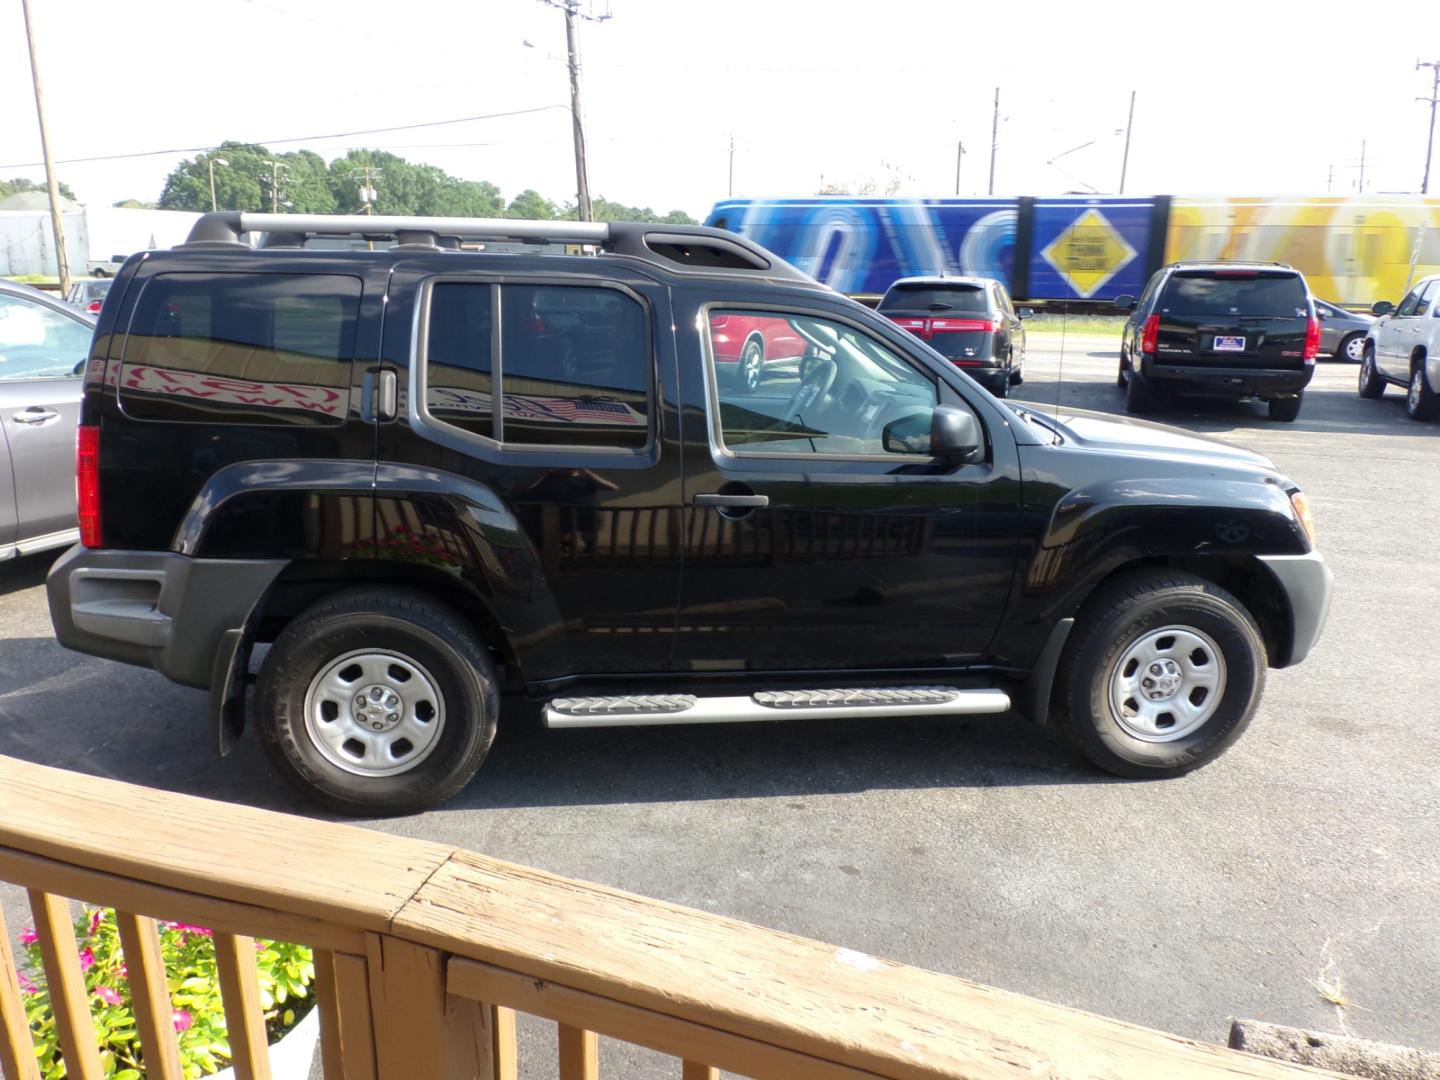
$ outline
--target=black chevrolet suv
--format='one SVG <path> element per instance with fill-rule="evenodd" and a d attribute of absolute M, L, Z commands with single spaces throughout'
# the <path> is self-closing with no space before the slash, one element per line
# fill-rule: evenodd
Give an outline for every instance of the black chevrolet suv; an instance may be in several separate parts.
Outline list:
<path fill-rule="evenodd" d="M 1116 297 L 1115 306 L 1130 313 L 1123 330 L 1117 385 L 1125 389 L 1127 412 L 1152 412 L 1163 394 L 1237 398 L 1252 396 L 1266 400 L 1271 419 L 1292 422 L 1299 416 L 1304 390 L 1312 378 L 1321 340 L 1321 326 L 1302 273 L 1281 263 L 1214 262 L 1180 262 L 1161 268 L 1152 276 L 1138 301 L 1132 296 Z"/>
<path fill-rule="evenodd" d="M 209 693 L 217 750 L 226 752 L 250 715 L 277 769 L 330 808 L 357 814 L 402 813 L 441 803 L 470 780 L 500 730 L 532 708 L 551 728 L 1019 712 L 1057 731 L 1095 765 L 1128 777 L 1175 776 L 1213 759 L 1238 737 L 1255 711 L 1267 669 L 1300 662 L 1320 634 L 1331 588 L 1302 494 L 1264 458 L 1166 428 L 1081 414 L 1056 419 L 1000 402 L 891 321 L 825 288 L 745 239 L 714 230 L 657 225 L 215 213 L 201 218 L 186 245 L 132 256 L 115 280 L 88 357 L 76 461 L 82 542 L 54 564 L 47 587 L 58 639 L 75 649 L 149 667 Z M 739 317 L 805 344 L 753 389 L 717 376 L 711 329 Z M 549 243 L 556 254 L 476 250 L 514 240 Z"/>

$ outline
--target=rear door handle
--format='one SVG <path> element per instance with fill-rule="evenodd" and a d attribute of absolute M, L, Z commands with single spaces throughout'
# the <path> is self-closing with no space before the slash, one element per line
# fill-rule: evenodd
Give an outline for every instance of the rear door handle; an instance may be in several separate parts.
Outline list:
<path fill-rule="evenodd" d="M 696 495 L 694 500 L 696 507 L 733 508 L 742 508 L 751 509 L 768 507 L 769 499 L 767 495 L 759 494 L 734 494 L 706 493 Z"/>
<path fill-rule="evenodd" d="M 12 419 L 18 423 L 37 426 L 46 424 L 59 419 L 60 413 L 38 406 L 33 406 L 12 415 Z"/>

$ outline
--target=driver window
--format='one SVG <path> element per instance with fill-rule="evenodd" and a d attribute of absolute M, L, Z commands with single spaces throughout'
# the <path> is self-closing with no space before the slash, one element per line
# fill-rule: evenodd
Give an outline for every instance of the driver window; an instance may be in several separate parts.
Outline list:
<path fill-rule="evenodd" d="M 1409 317 L 1414 315 L 1417 306 L 1419 302 L 1421 288 L 1417 287 L 1408 294 L 1402 301 L 1395 313 L 1396 317 Z"/>
<path fill-rule="evenodd" d="M 71 377 L 87 356 L 91 338 L 91 327 L 78 319 L 68 317 L 41 305 L 18 297 L 0 296 L 0 381 L 11 380 Z"/>
<path fill-rule="evenodd" d="M 1416 291 L 1419 295 L 1413 313 L 1417 317 L 1422 317 L 1428 313 L 1434 299 L 1436 290 L 1436 281 L 1423 283 Z"/>
<path fill-rule="evenodd" d="M 710 360 L 718 398 L 720 439 L 730 452 L 758 454 L 820 454 L 848 457 L 924 453 L 937 396 L 935 384 L 886 345 L 845 323 L 804 314 L 715 309 L 709 315 Z M 891 428 L 891 451 L 886 451 L 885 429 Z"/>

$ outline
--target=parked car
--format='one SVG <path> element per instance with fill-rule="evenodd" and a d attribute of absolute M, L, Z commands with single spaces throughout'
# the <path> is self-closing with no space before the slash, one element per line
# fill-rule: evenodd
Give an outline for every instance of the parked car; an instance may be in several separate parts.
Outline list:
<path fill-rule="evenodd" d="M 1015 309 L 1003 283 L 992 279 L 975 277 L 930 277 L 900 278 L 889 287 L 879 303 L 877 310 L 917 337 L 999 397 L 1007 397 L 1010 386 L 1022 383 L 1025 357 L 1025 333 L 1022 320 L 1031 316 L 1030 308 Z"/>
<path fill-rule="evenodd" d="M 1377 302 L 1371 310 L 1379 317 L 1370 329 L 1364 342 L 1358 389 L 1360 397 L 1377 400 L 1390 382 L 1407 389 L 1406 407 L 1408 416 L 1417 421 L 1431 420 L 1440 415 L 1440 306 L 1436 302 L 1440 289 L 1440 275 L 1423 279 L 1414 286 L 1397 307 L 1386 301 Z"/>
<path fill-rule="evenodd" d="M 28 286 L 0 279 L 0 560 L 72 544 L 77 540 L 74 478 L 75 444 L 83 370 L 95 320 L 49 295 Z"/>
<path fill-rule="evenodd" d="M 86 378 L 77 453 L 82 541 L 51 568 L 48 592 L 58 640 L 74 649 L 155 668 L 177 682 L 209 689 L 216 746 L 228 749 L 250 714 L 278 771 L 329 808 L 356 814 L 403 813 L 442 803 L 470 779 L 513 709 L 534 708 L 551 728 L 1019 712 L 1058 731 L 1081 756 L 1122 777 L 1174 777 L 1213 760 L 1239 737 L 1256 709 L 1267 669 L 1302 661 L 1321 632 L 1332 588 L 1302 492 L 1263 457 L 1172 429 L 1079 413 L 1056 419 L 999 401 L 918 338 L 731 233 L 670 225 L 505 221 L 504 233 L 594 245 L 591 256 L 454 251 L 452 237 L 483 241 L 495 224 L 476 220 L 215 213 L 200 218 L 188 244 L 128 263 L 101 314 Z M 719 377 L 715 338 L 747 319 L 781 319 L 808 356 L 751 384 Z M 592 355 L 572 377 L 557 372 L 548 311 L 609 309 L 625 311 L 590 328 Z M 306 250 L 296 236 L 347 234 L 404 240 L 391 251 Z M 288 234 L 275 248 L 241 242 L 274 227 Z M 252 647 L 268 644 L 248 709 Z M 587 294 L 569 306 L 537 295 L 562 288 Z"/>
<path fill-rule="evenodd" d="M 1375 319 L 1373 314 L 1354 312 L 1317 298 L 1312 298 L 1317 317 L 1321 320 L 1321 335 L 1320 354 L 1334 359 L 1360 363 L 1363 359 L 1364 340 Z"/>
<path fill-rule="evenodd" d="M 107 277 L 90 280 L 81 280 L 73 283 L 66 297 L 66 302 L 72 306 L 79 308 L 91 315 L 98 315 L 104 299 L 114 281 Z"/>
<path fill-rule="evenodd" d="M 1294 421 L 1300 413 L 1304 389 L 1310 383 L 1320 346 L 1321 328 L 1303 275 L 1292 267 L 1274 263 L 1210 262 L 1178 262 L 1155 271 L 1138 301 L 1132 296 L 1116 297 L 1115 306 L 1130 315 L 1123 329 L 1117 385 L 1126 390 L 1126 410 L 1134 414 L 1154 411 L 1164 394 L 1237 398 L 1253 396 L 1266 400 L 1271 420 Z"/>
<path fill-rule="evenodd" d="M 768 364 L 785 364 L 796 368 L 806 355 L 809 346 L 805 339 L 794 330 L 787 319 L 757 315 L 725 315 L 711 319 L 709 339 L 718 379 L 727 379 L 748 393 L 759 389 Z"/>

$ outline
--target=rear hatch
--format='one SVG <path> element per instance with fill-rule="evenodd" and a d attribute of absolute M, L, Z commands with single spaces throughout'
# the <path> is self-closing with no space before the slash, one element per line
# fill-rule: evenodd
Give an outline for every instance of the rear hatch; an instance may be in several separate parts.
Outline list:
<path fill-rule="evenodd" d="M 958 366 L 975 365 L 988 362 L 992 356 L 994 335 L 998 327 L 989 310 L 987 291 L 982 285 L 957 282 L 952 284 L 897 285 L 887 292 L 877 311 L 924 341 Z"/>
<path fill-rule="evenodd" d="M 1286 268 L 1181 269 L 1171 276 L 1158 303 L 1159 324 L 1154 361 L 1159 364 L 1212 365 L 1216 367 L 1282 369 L 1303 367 L 1310 312 L 1306 286 L 1300 273 Z"/>

